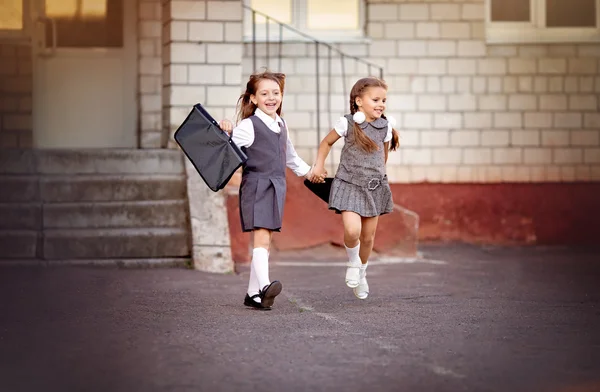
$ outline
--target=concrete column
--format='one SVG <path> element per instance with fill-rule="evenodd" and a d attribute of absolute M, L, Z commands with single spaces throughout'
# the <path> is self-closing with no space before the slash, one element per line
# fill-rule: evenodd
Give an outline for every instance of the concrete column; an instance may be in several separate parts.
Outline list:
<path fill-rule="evenodd" d="M 216 1 L 179 1 L 163 0 L 163 122 L 170 146 L 174 147 L 173 133 L 185 118 L 194 103 L 202 103 L 217 120 L 233 117 L 237 100 L 241 92 L 242 46 L 242 0 Z M 191 223 L 193 264 L 196 269 L 213 272 L 231 272 L 234 267 L 231 255 L 229 230 L 224 192 L 213 193 L 204 183 L 191 164 L 186 162 L 188 181 L 188 193 Z"/>

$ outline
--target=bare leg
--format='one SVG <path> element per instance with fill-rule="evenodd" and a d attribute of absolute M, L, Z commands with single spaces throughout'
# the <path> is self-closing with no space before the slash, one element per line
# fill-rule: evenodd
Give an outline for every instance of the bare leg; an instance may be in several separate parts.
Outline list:
<path fill-rule="evenodd" d="M 359 269 L 361 264 L 359 254 L 360 247 L 361 217 L 357 213 L 349 211 L 345 211 L 341 213 L 344 226 L 344 240 L 346 251 L 348 256 L 348 260 L 345 278 L 345 282 L 348 287 L 353 288 L 357 287 L 359 284 Z"/>
<path fill-rule="evenodd" d="M 363 300 L 367 298 L 369 294 L 369 286 L 366 278 L 366 274 L 368 265 L 368 260 L 372 251 L 378 221 L 378 217 L 364 217 L 361 219 L 362 227 L 360 238 L 360 249 L 359 254 L 361 262 L 359 270 L 359 283 L 353 290 L 356 297 Z"/>
<path fill-rule="evenodd" d="M 342 211 L 342 218 L 344 229 L 344 242 L 347 248 L 353 248 L 359 245 L 359 241 L 361 232 L 361 217 L 357 213 L 350 211 Z"/>
<path fill-rule="evenodd" d="M 253 232 L 253 248 L 263 248 L 270 252 L 270 245 L 272 238 L 272 231 L 265 229 L 255 229 Z"/>
<path fill-rule="evenodd" d="M 375 217 L 361 218 L 362 222 L 362 229 L 360 235 L 360 253 L 359 253 L 362 264 L 367 263 L 373 248 L 376 231 L 378 223 L 378 216 Z"/>

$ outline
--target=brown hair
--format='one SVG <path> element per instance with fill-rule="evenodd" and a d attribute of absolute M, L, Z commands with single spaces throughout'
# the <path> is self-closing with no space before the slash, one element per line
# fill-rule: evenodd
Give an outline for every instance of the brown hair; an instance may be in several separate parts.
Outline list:
<path fill-rule="evenodd" d="M 260 81 L 266 79 L 275 81 L 279 86 L 279 87 L 283 96 L 285 81 L 285 74 L 281 73 L 275 73 L 268 71 L 264 71 L 264 72 L 252 74 L 247 83 L 245 92 L 239 97 L 237 105 L 237 120 L 238 122 L 253 115 L 257 107 L 250 99 L 250 95 L 255 95 Z M 282 105 L 277 110 L 277 114 L 281 116 Z"/>
<path fill-rule="evenodd" d="M 350 93 L 350 111 L 353 116 L 358 110 L 358 106 L 356 103 L 356 98 L 362 96 L 368 88 L 375 87 L 380 87 L 386 90 L 388 89 L 387 84 L 381 79 L 374 77 L 367 77 L 359 80 L 355 83 Z M 365 134 L 358 124 L 355 121 L 354 126 L 354 135 L 358 146 L 367 152 L 372 152 L 377 150 L 377 146 L 375 142 Z M 392 137 L 390 145 L 390 150 L 396 150 L 399 145 L 399 138 L 397 129 L 392 129 Z M 387 118 L 383 115 L 382 114 L 383 119 Z"/>

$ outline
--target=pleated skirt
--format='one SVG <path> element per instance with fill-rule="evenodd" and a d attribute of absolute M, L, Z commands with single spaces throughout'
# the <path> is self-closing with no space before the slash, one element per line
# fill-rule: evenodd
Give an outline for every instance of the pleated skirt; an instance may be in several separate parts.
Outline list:
<path fill-rule="evenodd" d="M 242 230 L 246 232 L 252 231 L 259 228 L 267 229 L 273 231 L 280 231 L 282 224 L 283 215 L 286 193 L 286 181 L 285 177 L 271 177 L 243 176 L 239 192 L 239 205 Z"/>
<path fill-rule="evenodd" d="M 347 182 L 336 177 L 333 181 L 331 188 L 329 203 L 329 208 L 339 213 L 343 211 L 352 211 L 363 217 L 373 217 L 389 213 L 393 211 L 393 204 L 392 193 L 387 180 L 382 182 L 380 186 L 373 190 L 369 190 L 366 186 L 361 186 Z"/>

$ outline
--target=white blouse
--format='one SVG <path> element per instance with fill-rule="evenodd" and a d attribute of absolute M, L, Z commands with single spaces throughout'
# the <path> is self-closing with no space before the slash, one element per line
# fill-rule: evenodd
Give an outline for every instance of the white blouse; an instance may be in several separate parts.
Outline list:
<path fill-rule="evenodd" d="M 348 120 L 344 117 L 340 117 L 340 118 L 336 123 L 334 127 L 334 128 L 336 132 L 341 137 L 345 137 L 347 136 L 348 128 Z M 389 142 L 392 138 L 392 126 L 389 121 L 388 124 L 388 128 L 386 136 L 384 139 L 384 143 Z"/>

